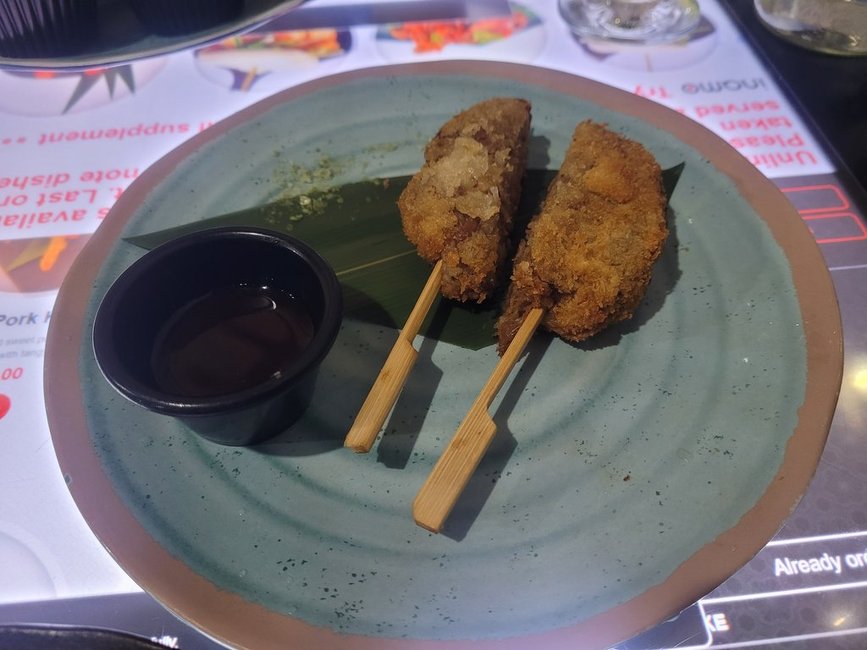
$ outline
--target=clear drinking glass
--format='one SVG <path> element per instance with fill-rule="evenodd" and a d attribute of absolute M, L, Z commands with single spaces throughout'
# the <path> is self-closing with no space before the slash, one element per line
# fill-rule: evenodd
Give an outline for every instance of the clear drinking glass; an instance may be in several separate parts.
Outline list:
<path fill-rule="evenodd" d="M 670 42 L 683 38 L 698 25 L 701 17 L 697 0 L 558 0 L 561 14 L 574 33 L 578 36 L 644 44 Z"/>
<path fill-rule="evenodd" d="M 846 55 L 867 55 L 867 0 L 754 0 L 757 13 L 766 26 L 782 37 L 799 45 L 827 53 Z"/>

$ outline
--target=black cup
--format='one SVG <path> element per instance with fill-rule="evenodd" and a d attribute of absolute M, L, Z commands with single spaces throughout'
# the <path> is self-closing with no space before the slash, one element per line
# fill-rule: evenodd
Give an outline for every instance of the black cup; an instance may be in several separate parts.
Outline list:
<path fill-rule="evenodd" d="M 179 418 L 197 433 L 219 444 L 248 445 L 260 443 L 290 426 L 308 406 L 318 368 L 336 338 L 342 318 L 341 288 L 332 267 L 308 245 L 293 237 L 262 229 L 229 227 L 208 229 L 180 237 L 150 251 L 124 271 L 109 289 L 97 311 L 93 329 L 93 343 L 96 360 L 104 376 L 125 397 L 154 412 Z M 169 325 L 193 304 L 214 293 L 232 287 L 267 288 L 289 294 L 303 307 L 312 324 L 312 336 L 306 344 L 260 382 L 218 394 L 190 394 L 168 387 L 159 377 L 160 340 Z"/>

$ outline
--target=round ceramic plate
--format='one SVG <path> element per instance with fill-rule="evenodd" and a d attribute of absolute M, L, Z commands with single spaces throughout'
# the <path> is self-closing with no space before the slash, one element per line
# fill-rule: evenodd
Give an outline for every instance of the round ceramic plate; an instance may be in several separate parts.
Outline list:
<path fill-rule="evenodd" d="M 98 36 L 86 51 L 71 56 L 22 58 L 16 57 L 0 57 L 0 68 L 21 69 L 77 69 L 133 62 L 142 58 L 155 56 L 219 41 L 233 34 L 247 30 L 278 16 L 298 5 L 305 0 L 246 0 L 240 15 L 234 19 L 200 31 L 174 36 L 162 36 L 149 33 L 136 18 L 127 2 L 116 0 L 104 0 L 100 5 Z"/>
<path fill-rule="evenodd" d="M 217 124 L 159 161 L 129 187 L 76 261 L 58 296 L 47 347 L 46 399 L 53 440 L 68 487 L 91 528 L 132 578 L 170 609 L 224 643 L 253 647 L 404 648 L 599 648 L 631 636 L 692 604 L 744 564 L 769 540 L 803 495 L 821 454 L 840 386 L 842 358 L 839 312 L 829 274 L 812 236 L 782 194 L 733 149 L 701 126 L 666 108 L 585 79 L 527 66 L 478 62 L 445 62 L 367 69 L 325 78 L 282 92 Z M 451 115 L 480 99 L 499 95 L 522 95 L 534 104 L 530 167 L 557 167 L 577 121 L 595 119 L 649 147 L 664 168 L 686 163 L 668 211 L 671 233 L 645 300 L 633 319 L 577 347 L 543 334 L 536 337 L 491 410 L 500 432 L 441 534 L 432 534 L 413 524 L 411 501 L 498 359 L 493 345 L 474 351 L 432 339 L 420 339 L 420 359 L 376 449 L 357 456 L 340 445 L 396 334 L 394 329 L 347 319 L 322 369 L 311 408 L 293 430 L 260 448 L 226 448 L 207 443 L 172 419 L 141 410 L 112 391 L 94 363 L 90 338 L 94 311 L 111 282 L 143 252 L 124 239 L 270 201 L 311 168 L 330 183 L 413 173 L 421 164 L 424 144 Z"/>

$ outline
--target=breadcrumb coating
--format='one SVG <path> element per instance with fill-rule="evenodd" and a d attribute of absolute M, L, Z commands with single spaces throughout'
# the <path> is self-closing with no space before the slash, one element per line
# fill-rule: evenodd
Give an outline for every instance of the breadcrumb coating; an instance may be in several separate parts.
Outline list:
<path fill-rule="evenodd" d="M 520 196 L 522 179 L 526 165 L 531 107 L 527 100 L 516 98 L 492 98 L 474 105 L 447 121 L 426 147 L 424 166 L 411 180 L 398 201 L 405 236 L 417 247 L 419 255 L 430 263 L 443 259 L 441 292 L 445 297 L 463 301 L 483 302 L 489 297 L 501 279 L 509 256 L 509 237 Z"/>
<path fill-rule="evenodd" d="M 577 126 L 560 170 L 551 184 L 539 213 L 533 217 L 516 254 L 503 311 L 497 323 L 498 349 L 503 354 L 530 308 L 541 307 L 546 310 L 543 326 L 565 339 L 577 342 L 588 338 L 613 323 L 630 318 L 644 296 L 651 277 L 651 271 L 668 234 L 665 218 L 666 204 L 659 165 L 643 146 L 611 131 L 601 124 L 585 121 Z"/>

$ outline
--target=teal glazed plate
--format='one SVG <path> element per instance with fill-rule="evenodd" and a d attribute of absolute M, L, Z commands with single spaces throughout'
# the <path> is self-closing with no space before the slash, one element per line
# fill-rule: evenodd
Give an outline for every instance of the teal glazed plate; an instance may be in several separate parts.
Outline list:
<path fill-rule="evenodd" d="M 46 402 L 53 441 L 68 488 L 95 534 L 129 575 L 170 610 L 225 644 L 246 647 L 359 649 L 598 648 L 612 645 L 660 622 L 705 595 L 749 560 L 774 535 L 806 490 L 822 452 L 841 383 L 842 329 L 831 277 L 810 231 L 776 187 L 722 140 L 682 115 L 634 95 L 568 74 L 520 65 L 485 62 L 439 62 L 357 70 L 294 87 L 223 120 L 161 159 L 128 188 L 78 258 L 59 294 L 49 334 L 45 375 Z M 368 455 L 351 453 L 341 443 L 401 326 L 348 317 L 319 375 L 311 408 L 296 426 L 260 448 L 228 448 L 209 443 L 169 418 L 144 411 L 113 392 L 92 358 L 91 330 L 95 309 L 114 278 L 145 252 L 127 239 L 265 203 L 310 187 L 411 174 L 421 166 L 425 144 L 451 115 L 485 97 L 524 96 L 534 105 L 530 167 L 558 167 L 575 125 L 583 119 L 599 120 L 650 149 L 664 169 L 686 163 L 668 210 L 671 234 L 644 302 L 633 319 L 577 346 L 539 333 L 491 408 L 500 431 L 441 535 L 414 525 L 411 501 L 498 360 L 493 344 L 471 349 L 437 339 L 435 327 L 417 341 L 420 357 L 382 436 Z M 373 247 L 336 227 L 333 238 L 348 251 Z"/>

